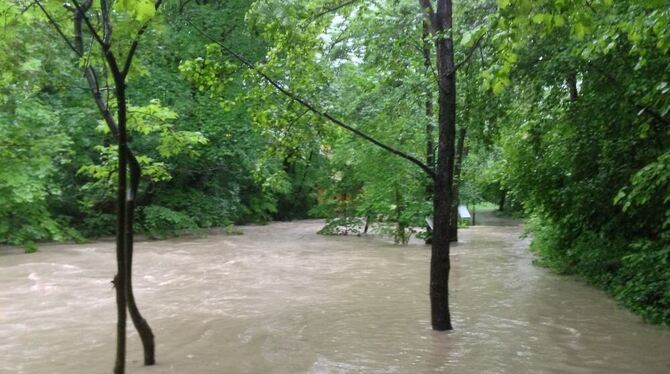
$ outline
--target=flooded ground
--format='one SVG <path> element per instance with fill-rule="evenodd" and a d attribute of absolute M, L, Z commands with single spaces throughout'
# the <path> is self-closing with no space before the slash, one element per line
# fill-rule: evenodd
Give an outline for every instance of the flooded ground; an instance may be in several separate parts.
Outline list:
<path fill-rule="evenodd" d="M 242 236 L 219 236 L 138 243 L 135 270 L 136 299 L 157 336 L 157 366 L 143 368 L 138 337 L 130 327 L 128 373 L 433 373 L 670 373 L 670 331 L 643 324 L 601 292 L 569 278 L 557 276 L 532 265 L 526 241 L 518 239 L 522 229 L 510 222 L 479 214 L 478 221 L 488 224 L 461 231 L 461 241 L 453 250 L 452 298 L 455 332 L 437 333 L 430 329 L 427 291 L 429 250 L 418 242 L 402 248 L 374 238 L 316 236 L 322 221 L 305 221 L 244 228 Z M 113 365 L 115 309 L 111 281 L 115 267 L 112 242 L 82 245 L 46 246 L 38 254 L 0 254 L 0 373 L 110 373 Z"/>

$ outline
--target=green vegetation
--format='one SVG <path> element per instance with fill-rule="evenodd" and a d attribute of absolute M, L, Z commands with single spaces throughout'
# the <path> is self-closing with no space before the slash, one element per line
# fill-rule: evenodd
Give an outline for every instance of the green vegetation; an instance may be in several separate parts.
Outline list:
<path fill-rule="evenodd" d="M 574 273 L 607 290 L 633 310 L 653 322 L 670 323 L 670 243 L 668 233 L 670 222 L 668 152 L 670 148 L 670 98 L 667 86 L 670 76 L 668 61 L 670 30 L 666 27 L 670 10 L 668 3 L 655 1 L 629 2 L 602 1 L 579 6 L 549 2 L 543 7 L 534 7 L 528 22 L 516 22 L 515 8 L 507 11 L 506 33 L 524 33 L 515 52 L 517 56 L 514 69 L 510 71 L 510 88 L 501 96 L 510 95 L 509 104 L 501 112 L 500 143 L 503 161 L 502 182 L 532 217 L 533 248 L 549 266 L 563 273 Z"/>
<path fill-rule="evenodd" d="M 181 62 L 204 55 L 206 40 L 186 29 L 185 18 L 204 26 L 215 35 L 231 29 L 239 50 L 251 56 L 261 56 L 263 48 L 244 26 L 244 16 L 249 2 L 229 2 L 222 5 L 203 5 L 180 9 L 174 4 L 166 4 L 163 17 L 144 36 L 138 57 L 130 74 L 128 90 L 130 137 L 144 174 L 139 190 L 137 224 L 142 231 L 158 238 L 185 228 L 224 226 L 232 223 L 259 222 L 286 217 L 305 217 L 314 202 L 277 214 L 281 200 L 297 200 L 290 191 L 265 182 L 267 177 L 284 170 L 282 164 L 264 158 L 265 140 L 260 130 L 251 126 L 250 104 L 241 103 L 233 108 L 223 108 L 220 99 L 182 78 L 186 70 Z M 1 5 L 4 12 L 16 12 L 17 18 L 4 27 L 0 42 L 5 53 L 0 59 L 3 74 L 0 92 L 0 187 L 0 241 L 34 248 L 36 241 L 92 238 L 114 233 L 116 146 L 110 143 L 109 131 L 101 119 L 75 63 L 75 57 L 46 23 L 18 17 L 24 3 L 9 1 Z M 242 93 L 243 80 L 238 74 L 221 85 L 220 94 L 233 99 Z M 54 12 L 62 12 L 59 4 L 52 4 Z M 104 84 L 112 85 L 110 77 Z"/>
<path fill-rule="evenodd" d="M 124 55 L 138 39 L 139 45 L 127 75 L 128 129 L 129 145 L 143 172 L 134 202 L 136 230 L 160 239 L 182 230 L 315 217 L 328 218 L 325 234 L 359 233 L 367 223 L 379 223 L 397 243 L 406 243 L 429 216 L 442 214 L 441 223 L 451 213 L 434 211 L 434 206 L 486 203 L 527 218 L 539 262 L 559 272 L 579 275 L 608 292 L 649 321 L 670 325 L 670 5 L 667 1 L 557 0 L 519 0 L 435 1 L 391 0 L 368 2 L 324 0 L 180 1 L 158 3 L 113 1 L 114 53 Z M 112 111 L 120 109 L 113 77 L 102 51 L 88 46 L 78 58 L 62 39 L 74 40 L 73 12 L 52 1 L 0 0 L 0 219 L 0 243 L 20 245 L 33 252 L 41 240 L 82 240 L 115 233 L 119 151 L 117 139 L 101 116 L 82 72 L 89 68 L 97 74 L 101 95 Z M 102 2 L 94 1 L 87 14 L 101 31 Z M 453 7 L 454 28 L 441 25 L 439 7 Z M 439 234 L 434 251 L 448 261 L 448 247 Z M 89 28 L 83 32 L 83 46 L 95 44 L 95 37 Z M 44 14 L 55 14 L 59 31 Z"/>

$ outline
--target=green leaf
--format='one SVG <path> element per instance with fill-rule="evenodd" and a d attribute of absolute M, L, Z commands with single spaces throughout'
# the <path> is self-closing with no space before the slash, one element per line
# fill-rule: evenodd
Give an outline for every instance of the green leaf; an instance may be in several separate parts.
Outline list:
<path fill-rule="evenodd" d="M 156 12 L 156 8 L 154 3 L 150 0 L 122 0 L 116 3 L 116 7 L 121 10 L 129 12 L 133 15 L 136 20 L 140 21 L 144 21 L 149 19 L 153 17 Z"/>
<path fill-rule="evenodd" d="M 557 27 L 561 27 L 565 25 L 565 19 L 563 16 L 559 15 L 554 15 L 553 17 L 554 25 Z"/>
<path fill-rule="evenodd" d="M 579 40 L 585 39 L 583 38 L 585 37 L 587 30 L 585 26 L 582 23 L 578 22 L 574 25 L 573 29 L 573 33 L 575 37 Z"/>
<path fill-rule="evenodd" d="M 155 15 L 156 11 L 155 5 L 149 0 L 141 0 L 136 2 L 135 9 L 135 16 L 137 20 L 142 21 L 152 18 Z"/>
<path fill-rule="evenodd" d="M 511 0 L 497 0 L 498 7 L 501 9 L 505 9 L 506 8 L 511 4 Z"/>

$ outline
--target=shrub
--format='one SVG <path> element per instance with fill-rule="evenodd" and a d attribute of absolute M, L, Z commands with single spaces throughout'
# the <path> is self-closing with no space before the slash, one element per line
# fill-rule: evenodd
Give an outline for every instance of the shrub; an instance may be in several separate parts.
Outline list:
<path fill-rule="evenodd" d="M 154 238 L 164 238 L 175 235 L 178 230 L 191 229 L 195 229 L 198 227 L 194 220 L 186 214 L 156 205 L 141 208 L 141 212 L 143 217 L 143 227 L 150 236 Z"/>

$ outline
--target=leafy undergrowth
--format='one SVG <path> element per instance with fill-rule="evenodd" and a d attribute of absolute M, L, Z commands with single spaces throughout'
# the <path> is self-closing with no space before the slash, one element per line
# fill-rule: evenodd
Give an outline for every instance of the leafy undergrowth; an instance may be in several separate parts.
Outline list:
<path fill-rule="evenodd" d="M 656 240 L 639 240 L 629 243 L 625 239 L 611 240 L 592 232 L 586 231 L 571 239 L 557 229 L 546 226 L 542 227 L 533 222 L 533 240 L 531 250 L 540 257 L 535 264 L 547 267 L 561 274 L 575 275 L 586 280 L 590 284 L 603 289 L 623 305 L 650 323 L 670 326 L 670 247 L 668 238 Z"/>

